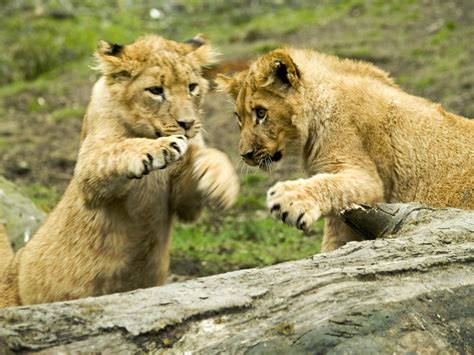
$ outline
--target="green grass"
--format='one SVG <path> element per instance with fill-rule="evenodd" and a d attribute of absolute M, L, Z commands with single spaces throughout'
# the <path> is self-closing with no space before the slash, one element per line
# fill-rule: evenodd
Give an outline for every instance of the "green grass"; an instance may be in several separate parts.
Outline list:
<path fill-rule="evenodd" d="M 470 63 L 469 53 L 465 50 L 470 46 L 470 39 L 474 34 L 474 28 L 458 28 L 455 22 L 447 20 L 438 25 L 434 26 L 428 35 L 420 39 L 419 43 L 410 50 L 410 57 L 413 63 L 423 63 L 423 67 L 418 72 L 416 76 L 412 75 L 401 75 L 396 80 L 401 84 L 416 91 L 421 92 L 435 85 L 442 85 L 442 81 L 446 79 L 443 76 L 449 73 L 449 78 L 451 82 L 458 82 L 462 80 L 465 65 Z M 445 95 L 453 95 L 447 88 L 443 93 Z"/>
<path fill-rule="evenodd" d="M 48 213 L 52 211 L 59 201 L 61 197 L 61 194 L 56 187 L 52 186 L 45 186 L 41 184 L 35 183 L 21 188 L 23 194 L 32 200 L 39 208 Z"/>
<path fill-rule="evenodd" d="M 224 213 L 207 209 L 198 223 L 188 224 L 177 224 L 174 231 L 172 254 L 172 267 L 174 272 L 181 273 L 193 273 L 201 275 L 208 275 L 236 269 L 251 267 L 257 267 L 305 257 L 316 254 L 320 250 L 321 236 L 323 221 L 318 221 L 313 227 L 313 232 L 305 233 L 271 218 L 265 206 L 266 191 L 270 184 L 268 175 L 262 172 L 256 171 L 247 174 L 241 178 L 241 192 L 236 204 L 231 210 Z M 193 270 L 185 269 L 192 265 Z"/>
<path fill-rule="evenodd" d="M 218 222 L 212 221 L 212 215 L 208 214 L 200 223 L 191 225 L 178 224 L 175 229 L 172 251 L 172 260 L 183 262 L 181 260 L 196 261 L 197 274 L 205 275 L 223 272 L 243 268 L 264 266 L 284 261 L 302 258 L 318 253 L 320 249 L 321 238 L 315 234 L 307 235 L 293 227 L 289 227 L 282 223 L 269 218 L 261 218 L 249 216 L 240 219 L 228 218 Z M 322 221 L 317 224 L 318 231 L 322 230 Z M 173 270 L 178 273 L 184 270 Z"/>
<path fill-rule="evenodd" d="M 2 21 L 2 31 L 0 35 L 0 48 L 9 48 L 0 52 L 0 84 L 8 84 L 16 81 L 33 80 L 44 74 L 70 63 L 88 56 L 92 53 L 98 40 L 103 39 L 117 43 L 130 43 L 137 37 L 146 33 L 155 33 L 178 40 L 184 40 L 193 36 L 198 32 L 206 33 L 217 44 L 222 45 L 251 36 L 263 37 L 292 32 L 304 25 L 321 23 L 332 20 L 345 13 L 356 1 L 323 2 L 317 6 L 310 1 L 293 1 L 287 5 L 264 2 L 259 6 L 236 6 L 230 2 L 220 1 L 182 1 L 178 10 L 171 12 L 161 9 L 163 17 L 159 19 L 152 19 L 149 14 L 150 7 L 140 3 L 129 4 L 121 1 L 112 2 L 112 6 L 102 6 L 89 2 L 71 2 L 71 9 L 52 0 L 44 2 L 44 8 L 49 9 L 40 16 L 34 16 L 31 10 L 27 11 L 16 10 L 6 1 L 7 6 L 0 10 Z M 59 19 L 47 15 L 54 10 L 60 10 L 69 16 Z"/>
<path fill-rule="evenodd" d="M 56 122 L 57 121 L 63 120 L 80 118 L 84 116 L 85 112 L 85 108 L 83 107 L 65 107 L 67 108 L 63 108 L 53 111 L 50 116 L 52 120 Z"/>

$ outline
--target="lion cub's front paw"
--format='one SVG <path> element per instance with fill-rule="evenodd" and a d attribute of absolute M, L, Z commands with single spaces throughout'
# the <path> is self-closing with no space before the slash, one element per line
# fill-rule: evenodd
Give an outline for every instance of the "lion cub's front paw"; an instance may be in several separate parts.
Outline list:
<path fill-rule="evenodd" d="M 279 219 L 291 226 L 295 226 L 299 229 L 304 230 L 308 230 L 313 223 L 321 217 L 321 212 L 317 202 L 312 197 L 304 184 L 304 179 L 295 181 L 279 182 L 269 189 L 267 196 L 267 207 L 275 218 Z"/>
<path fill-rule="evenodd" d="M 185 153 L 188 147 L 187 137 L 181 135 L 176 135 L 172 136 L 159 138 L 146 143 L 138 147 L 139 154 L 132 159 L 129 165 L 129 178 L 134 178 L 139 179 L 148 174 L 154 170 L 167 168 L 166 167 L 170 164 L 179 160 Z"/>
<path fill-rule="evenodd" d="M 193 174 L 198 180 L 198 185 L 197 189 L 203 194 L 210 203 L 224 208 L 228 208 L 233 205 L 238 195 L 240 185 L 238 177 L 232 164 L 225 154 L 215 149 L 207 148 L 198 153 L 195 159 L 194 164 Z"/>

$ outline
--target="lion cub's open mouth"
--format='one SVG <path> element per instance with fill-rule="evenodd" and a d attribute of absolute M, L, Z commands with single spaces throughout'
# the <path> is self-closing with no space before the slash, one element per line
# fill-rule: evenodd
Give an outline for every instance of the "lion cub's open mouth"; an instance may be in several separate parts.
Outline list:
<path fill-rule="evenodd" d="M 282 156 L 282 152 L 281 151 L 277 151 L 271 158 L 272 161 L 275 162 L 279 162 L 277 161 L 281 160 Z"/>

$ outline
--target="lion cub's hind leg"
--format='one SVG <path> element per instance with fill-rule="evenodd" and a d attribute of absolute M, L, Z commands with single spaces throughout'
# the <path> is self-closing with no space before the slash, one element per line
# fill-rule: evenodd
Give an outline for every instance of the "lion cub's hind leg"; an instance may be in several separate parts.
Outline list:
<path fill-rule="evenodd" d="M 17 272 L 16 263 L 14 259 L 14 253 L 5 229 L 2 224 L 0 226 L 0 308 L 17 306 L 19 305 Z"/>

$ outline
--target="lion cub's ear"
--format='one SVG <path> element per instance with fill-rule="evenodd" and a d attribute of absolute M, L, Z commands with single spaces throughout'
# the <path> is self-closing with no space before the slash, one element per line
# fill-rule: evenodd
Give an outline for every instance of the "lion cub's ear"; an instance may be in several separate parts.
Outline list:
<path fill-rule="evenodd" d="M 216 90 L 222 92 L 229 94 L 235 101 L 237 99 L 238 93 L 240 89 L 240 85 L 238 85 L 237 81 L 234 77 L 230 77 L 223 74 L 219 73 L 214 80 L 215 84 L 217 85 Z"/>
<path fill-rule="evenodd" d="M 290 87 L 297 88 L 299 85 L 301 76 L 298 68 L 288 53 L 285 49 L 277 49 L 262 57 L 257 64 L 257 72 L 256 77 L 258 81 L 262 83 L 262 86 L 267 86 L 273 84 L 278 83 L 286 87 Z"/>
<path fill-rule="evenodd" d="M 242 83 L 248 73 L 248 69 L 236 73 L 232 76 L 227 76 L 223 74 L 219 73 L 214 80 L 217 86 L 215 90 L 229 94 L 234 100 L 236 100 L 242 86 Z"/>
<path fill-rule="evenodd" d="M 121 57 L 124 49 L 124 46 L 118 44 L 114 44 L 101 40 L 97 44 L 95 55 L 98 61 L 97 69 L 107 76 L 113 77 L 115 79 L 122 79 L 129 78 L 131 75 L 127 69 L 125 68 L 124 63 Z"/>
<path fill-rule="evenodd" d="M 218 57 L 220 53 L 212 47 L 209 41 L 205 35 L 201 34 L 197 34 L 195 37 L 185 42 L 191 46 L 191 50 L 186 56 L 193 62 L 198 64 L 199 66 L 204 67 L 210 66 L 218 61 Z"/>

